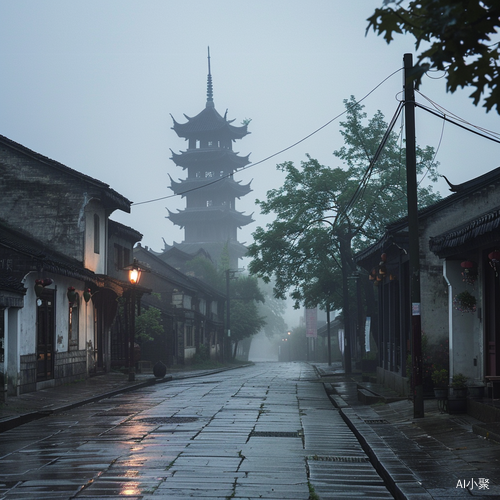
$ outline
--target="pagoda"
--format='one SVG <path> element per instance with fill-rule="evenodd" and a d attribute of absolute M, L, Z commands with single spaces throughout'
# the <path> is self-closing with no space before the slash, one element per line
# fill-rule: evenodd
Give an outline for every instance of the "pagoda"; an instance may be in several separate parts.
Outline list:
<path fill-rule="evenodd" d="M 172 192 L 186 199 L 186 208 L 175 213 L 168 211 L 170 221 L 184 229 L 184 242 L 172 245 L 187 253 L 192 254 L 202 249 L 209 253 L 213 262 L 218 265 L 223 249 L 227 247 L 231 269 L 238 268 L 238 260 L 246 254 L 246 247 L 237 241 L 237 230 L 253 221 L 252 217 L 236 210 L 234 201 L 251 192 L 250 184 L 242 184 L 233 180 L 233 173 L 251 163 L 248 156 L 239 156 L 232 148 L 234 142 L 248 135 L 247 124 L 237 126 L 233 125 L 234 120 L 227 120 L 227 111 L 222 117 L 214 107 L 212 78 L 210 67 L 210 53 L 208 53 L 207 99 L 205 108 L 194 117 L 185 116 L 188 122 L 180 123 L 173 118 L 173 129 L 178 136 L 187 140 L 187 149 L 177 154 L 172 151 L 173 162 L 187 172 L 187 178 L 176 182 L 170 176 Z"/>

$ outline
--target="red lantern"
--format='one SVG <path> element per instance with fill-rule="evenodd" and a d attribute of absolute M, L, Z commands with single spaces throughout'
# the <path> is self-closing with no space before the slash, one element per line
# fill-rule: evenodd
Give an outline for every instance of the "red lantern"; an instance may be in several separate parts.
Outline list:
<path fill-rule="evenodd" d="M 473 286 L 477 278 L 477 272 L 476 263 L 467 259 L 466 261 L 461 262 L 463 281 Z"/>
<path fill-rule="evenodd" d="M 500 263 L 500 252 L 497 250 L 495 250 L 488 255 L 488 258 L 492 261 L 496 263 Z"/>
<path fill-rule="evenodd" d="M 494 251 L 488 254 L 488 257 L 490 261 L 490 265 L 495 271 L 496 276 L 498 276 L 498 269 L 500 262 L 500 252 L 497 250 Z"/>
<path fill-rule="evenodd" d="M 69 302 L 70 308 L 77 300 L 77 292 L 76 292 L 74 287 L 73 286 L 69 286 L 67 290 L 67 297 Z"/>

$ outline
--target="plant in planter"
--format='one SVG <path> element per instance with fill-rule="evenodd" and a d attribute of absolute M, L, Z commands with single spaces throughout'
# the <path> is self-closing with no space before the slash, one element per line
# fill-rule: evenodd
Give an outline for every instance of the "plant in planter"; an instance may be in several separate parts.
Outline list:
<path fill-rule="evenodd" d="M 452 396 L 448 398 L 448 410 L 450 414 L 455 413 L 465 413 L 467 408 L 467 401 L 466 397 L 467 393 L 467 377 L 461 373 L 456 373 L 458 374 L 453 375 L 451 384 L 452 392 Z"/>
<path fill-rule="evenodd" d="M 446 411 L 447 405 L 448 390 L 446 386 L 448 382 L 448 370 L 444 369 L 435 369 L 432 373 L 431 377 L 434 384 L 434 395 L 438 402 L 438 408 L 442 412 Z"/>
<path fill-rule="evenodd" d="M 446 387 L 448 383 L 448 370 L 444 369 L 435 369 L 432 373 L 431 377 L 434 384 L 434 388 L 437 389 L 446 389 Z"/>
<path fill-rule="evenodd" d="M 454 306 L 458 311 L 467 313 L 476 311 L 476 306 L 477 302 L 475 297 L 466 290 L 454 296 L 453 303 Z"/>
<path fill-rule="evenodd" d="M 455 391 L 466 390 L 467 388 L 467 377 L 461 373 L 456 373 L 458 374 L 453 375 L 452 379 L 451 386 L 454 390 Z"/>

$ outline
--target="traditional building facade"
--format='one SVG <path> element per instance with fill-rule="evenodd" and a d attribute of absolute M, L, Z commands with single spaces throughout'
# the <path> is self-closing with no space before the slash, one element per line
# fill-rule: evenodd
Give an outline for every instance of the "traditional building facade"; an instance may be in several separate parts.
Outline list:
<path fill-rule="evenodd" d="M 117 310 L 117 298 L 127 293 L 131 286 L 122 267 L 131 256 L 134 243 L 143 237 L 136 231 L 108 220 L 115 209 L 129 213 L 131 202 L 104 183 L 41 155 L 0 135 L 0 191 L 3 195 L 0 210 L 0 342 L 3 352 L 0 358 L 0 392 L 14 395 L 64 383 L 96 373 L 109 370 L 111 366 L 111 329 Z M 129 340 L 122 335 L 122 342 Z"/>
<path fill-rule="evenodd" d="M 148 272 L 143 274 L 141 284 L 155 291 L 153 295 L 142 298 L 143 308 L 154 307 L 160 310 L 163 333 L 160 338 L 141 344 L 142 359 L 154 363 L 160 361 L 170 366 L 189 362 L 197 353 L 213 359 L 220 358 L 223 346 L 224 316 L 226 297 L 204 281 L 180 271 L 140 244 L 134 248 L 134 258 L 148 268 Z M 177 263 L 181 260 L 181 250 L 173 249 Z"/>
<path fill-rule="evenodd" d="M 429 366 L 424 366 L 424 372 L 443 362 L 442 355 L 450 376 L 460 373 L 467 377 L 469 385 L 482 385 L 495 378 L 500 379 L 500 357 L 499 353 L 500 335 L 500 237 L 497 232 L 500 225 L 500 167 L 459 185 L 450 185 L 453 194 L 419 211 L 420 280 L 421 296 L 421 322 Z M 408 371 L 407 357 L 410 351 L 411 322 L 410 285 L 408 246 L 408 224 L 405 218 L 388 225 L 384 236 L 377 242 L 355 256 L 356 263 L 370 274 L 378 298 L 377 339 L 379 358 L 378 379 L 403 393 L 406 386 L 405 381 Z M 467 303 L 460 298 L 469 297 Z"/>
<path fill-rule="evenodd" d="M 213 261 L 217 264 L 225 248 L 229 255 L 231 269 L 237 269 L 238 260 L 246 254 L 246 247 L 237 240 L 237 230 L 253 221 L 252 217 L 236 210 L 235 201 L 251 191 L 250 184 L 243 185 L 233 179 L 233 173 L 249 164 L 249 156 L 240 156 L 233 151 L 233 143 L 247 135 L 247 124 L 236 126 L 232 124 L 234 120 L 227 120 L 227 110 L 223 117 L 215 109 L 209 56 L 209 65 L 206 107 L 195 117 L 186 117 L 188 122 L 180 123 L 173 119 L 173 130 L 188 143 L 187 149 L 179 154 L 172 152 L 172 161 L 188 173 L 186 179 L 175 181 L 171 178 L 171 190 L 186 199 L 186 209 L 174 213 L 169 211 L 168 219 L 185 230 L 184 242 L 172 244 L 188 253 L 193 253 L 202 248 L 210 254 Z"/>

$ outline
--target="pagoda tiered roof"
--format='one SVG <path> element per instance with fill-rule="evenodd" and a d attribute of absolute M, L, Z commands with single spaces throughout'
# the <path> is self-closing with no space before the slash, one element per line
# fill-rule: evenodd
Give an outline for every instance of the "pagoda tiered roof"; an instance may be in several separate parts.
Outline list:
<path fill-rule="evenodd" d="M 227 166 L 233 170 L 236 170 L 244 167 L 250 163 L 249 159 L 249 155 L 245 156 L 240 156 L 235 152 L 229 149 L 197 148 L 199 149 L 189 149 L 178 154 L 171 150 L 172 154 L 171 158 L 177 166 L 183 167 L 183 169 L 202 166 L 206 168 Z"/>
<path fill-rule="evenodd" d="M 247 194 L 252 191 L 250 184 L 241 184 L 241 181 L 237 182 L 231 177 L 215 178 L 190 178 L 177 182 L 169 175 L 171 182 L 170 189 L 176 194 L 181 194 L 183 198 L 189 190 L 190 191 L 203 188 L 204 192 L 224 192 L 236 197 L 239 198 Z"/>
<path fill-rule="evenodd" d="M 231 124 L 236 120 L 227 120 L 226 115 L 223 117 L 218 113 L 214 106 L 213 101 L 207 101 L 206 106 L 198 115 L 191 117 L 184 115 L 188 121 L 182 124 L 178 122 L 172 117 L 174 124 L 172 128 L 179 137 L 188 138 L 194 138 L 199 139 L 206 136 L 216 136 L 220 138 L 230 138 L 233 140 L 242 138 L 248 134 L 247 125 L 237 126 Z"/>
<path fill-rule="evenodd" d="M 235 210 L 224 207 L 201 207 L 199 208 L 190 208 L 174 213 L 167 209 L 169 213 L 168 218 L 175 224 L 183 228 L 186 224 L 199 223 L 215 223 L 213 222 L 234 224 L 240 228 L 254 221 L 251 215 L 246 215 Z"/>

